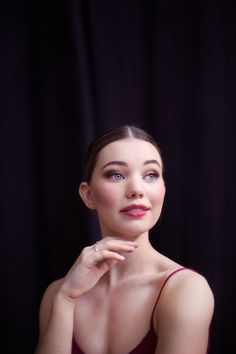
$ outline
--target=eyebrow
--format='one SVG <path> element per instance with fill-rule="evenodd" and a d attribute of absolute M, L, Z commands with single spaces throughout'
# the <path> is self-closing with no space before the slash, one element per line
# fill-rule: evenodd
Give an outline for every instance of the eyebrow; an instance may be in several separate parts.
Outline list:
<path fill-rule="evenodd" d="M 111 161 L 107 163 L 101 168 L 103 169 L 108 166 L 112 165 L 127 166 L 128 164 L 126 162 L 122 161 Z M 150 159 L 152 160 L 148 160 L 144 162 L 144 165 L 153 164 L 155 164 L 159 166 L 160 169 L 161 167 L 161 166 L 159 162 L 155 159 Z"/>

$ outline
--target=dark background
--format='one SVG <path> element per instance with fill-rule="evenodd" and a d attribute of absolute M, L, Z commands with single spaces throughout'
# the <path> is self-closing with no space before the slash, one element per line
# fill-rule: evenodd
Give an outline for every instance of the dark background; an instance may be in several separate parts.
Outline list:
<path fill-rule="evenodd" d="M 163 153 L 167 191 L 163 213 L 160 221 L 151 233 L 151 241 L 158 250 L 176 261 L 199 271 L 207 278 L 215 296 L 216 306 L 212 325 L 211 354 L 231 353 L 235 343 L 233 323 L 236 315 L 234 293 L 235 267 L 235 206 L 235 135 L 234 124 L 236 109 L 236 14 L 234 1 L 176 1 L 172 0 L 152 1 L 145 0 L 125 1 L 100 0 L 20 1 L 5 0 L 1 3 L 0 24 L 0 82 L 1 92 L 0 148 L 1 160 L 0 203 L 1 233 L 0 270 L 1 278 L 0 305 L 2 330 L 1 353 L 33 353 L 38 335 L 38 310 L 43 291 L 51 281 L 64 275 L 84 246 L 99 238 L 96 221 L 78 199 L 77 188 L 82 178 L 82 160 L 87 145 L 98 133 L 122 123 L 135 124 L 147 129 L 157 140 Z"/>

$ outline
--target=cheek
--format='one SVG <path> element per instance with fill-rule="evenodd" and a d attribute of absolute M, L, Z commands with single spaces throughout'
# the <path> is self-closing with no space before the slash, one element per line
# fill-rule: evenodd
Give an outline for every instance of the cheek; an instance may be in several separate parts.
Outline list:
<path fill-rule="evenodd" d="M 153 194 L 152 198 L 153 202 L 157 203 L 158 204 L 163 203 L 165 195 L 165 188 L 163 185 L 163 187 L 159 189 L 154 193 Z"/>
<path fill-rule="evenodd" d="M 94 201 L 98 208 L 100 206 L 106 207 L 111 206 L 115 204 L 117 200 L 117 193 L 115 193 L 114 189 L 110 190 L 111 189 L 104 187 L 100 187 L 102 188 L 96 189 L 93 192 Z"/>

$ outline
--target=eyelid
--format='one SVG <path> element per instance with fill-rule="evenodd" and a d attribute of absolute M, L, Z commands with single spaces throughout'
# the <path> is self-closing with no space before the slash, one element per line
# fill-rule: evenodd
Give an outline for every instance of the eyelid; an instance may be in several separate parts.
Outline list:
<path fill-rule="evenodd" d="M 155 169 L 151 169 L 147 171 L 143 174 L 146 175 L 151 174 L 155 174 L 159 176 L 161 173 L 159 170 Z"/>
<path fill-rule="evenodd" d="M 159 178 L 160 174 L 158 171 L 152 170 L 153 171 L 148 171 L 148 172 L 144 174 L 144 179 L 147 180 L 149 181 L 147 182 L 153 182 L 157 180 Z M 153 174 L 154 178 L 149 180 L 148 178 L 151 174 L 152 176 Z"/>
<path fill-rule="evenodd" d="M 116 173 L 124 175 L 125 174 L 124 171 L 122 171 L 115 169 L 109 169 L 104 172 L 105 175 L 109 175 L 116 174 Z"/>
<path fill-rule="evenodd" d="M 118 170 L 115 170 L 111 169 L 113 170 L 108 170 L 104 172 L 104 176 L 107 178 L 111 178 L 115 175 L 117 175 L 117 174 L 122 176 L 123 178 L 121 179 L 124 179 L 126 177 L 124 172 L 122 172 Z"/>

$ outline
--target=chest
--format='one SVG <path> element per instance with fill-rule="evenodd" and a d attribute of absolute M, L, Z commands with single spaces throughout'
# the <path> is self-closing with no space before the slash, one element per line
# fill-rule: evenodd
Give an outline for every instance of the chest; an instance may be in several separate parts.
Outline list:
<path fill-rule="evenodd" d="M 141 287 L 137 286 L 128 286 L 119 288 L 114 292 L 110 294 L 104 294 L 96 292 L 90 294 L 80 301 L 76 307 L 74 323 L 74 335 L 80 346 L 86 354 L 117 354 L 130 353 L 142 340 L 149 331 L 151 326 L 152 316 L 160 286 L 158 281 L 153 284 L 149 284 Z"/>

